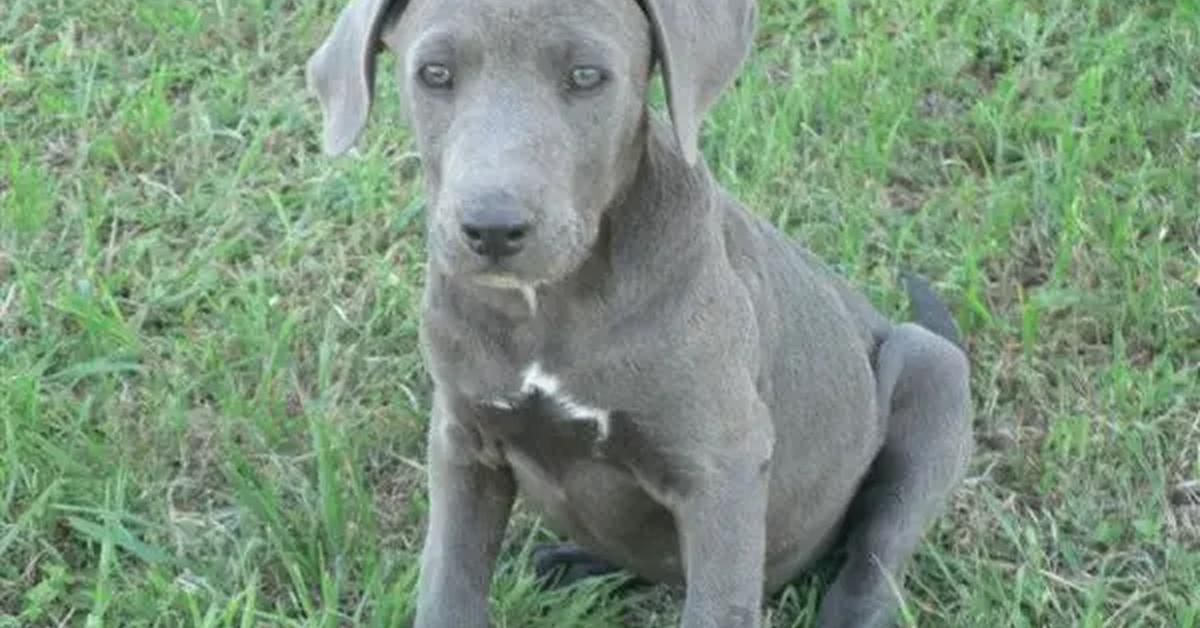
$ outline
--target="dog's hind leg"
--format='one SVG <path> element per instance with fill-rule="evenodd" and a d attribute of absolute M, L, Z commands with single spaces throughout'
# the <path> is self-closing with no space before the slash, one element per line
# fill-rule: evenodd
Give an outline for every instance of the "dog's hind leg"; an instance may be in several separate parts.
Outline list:
<path fill-rule="evenodd" d="M 888 415 L 886 440 L 845 518 L 845 562 L 822 602 L 818 623 L 821 628 L 890 626 L 894 621 L 904 565 L 914 552 L 924 530 L 963 476 L 973 447 L 969 414 L 968 367 L 965 355 L 950 341 L 914 324 L 897 325 L 880 347 L 877 360 L 878 399 Z"/>

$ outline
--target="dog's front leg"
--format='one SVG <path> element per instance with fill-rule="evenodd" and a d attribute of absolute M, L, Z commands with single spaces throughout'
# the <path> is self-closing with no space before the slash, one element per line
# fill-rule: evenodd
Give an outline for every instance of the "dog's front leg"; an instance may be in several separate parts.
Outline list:
<path fill-rule="evenodd" d="M 758 628 L 764 584 L 765 545 L 770 453 L 770 438 L 756 433 L 770 428 L 766 425 L 758 424 L 743 431 L 738 443 L 726 443 L 703 464 L 701 473 L 691 479 L 674 508 L 685 567 L 686 595 L 682 628 Z"/>
<path fill-rule="evenodd" d="M 488 598 L 493 567 L 501 544 L 515 494 L 515 482 L 508 467 L 489 466 L 479 459 L 474 433 L 450 415 L 449 403 L 435 397 L 428 452 L 430 514 L 422 557 L 415 628 L 485 628 L 489 625 Z"/>
<path fill-rule="evenodd" d="M 722 477 L 711 477 L 681 504 L 677 515 L 686 572 L 686 597 L 682 628 L 755 628 L 759 626 L 764 574 L 765 548 L 765 523 L 767 500 L 767 476 L 759 469 L 732 468 L 725 471 Z"/>

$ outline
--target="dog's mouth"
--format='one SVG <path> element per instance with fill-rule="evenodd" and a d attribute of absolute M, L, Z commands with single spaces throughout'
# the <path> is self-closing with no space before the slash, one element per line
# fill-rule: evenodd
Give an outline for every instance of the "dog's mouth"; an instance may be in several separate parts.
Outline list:
<path fill-rule="evenodd" d="M 518 290 L 533 287 L 537 282 L 524 279 L 514 274 L 500 271 L 485 271 L 474 274 L 470 278 L 472 282 L 485 287 Z"/>
<path fill-rule="evenodd" d="M 538 306 L 537 289 L 539 282 L 526 280 L 512 274 L 496 273 L 479 273 L 471 277 L 471 281 L 479 286 L 492 289 L 514 291 L 519 292 L 529 307 L 531 312 L 536 312 Z"/>
<path fill-rule="evenodd" d="M 454 251 L 447 254 L 432 250 L 431 255 L 431 262 L 435 261 L 440 272 L 461 284 L 494 289 L 517 290 L 545 283 L 550 279 L 536 269 L 544 269 L 547 265 L 537 254 L 526 260 L 519 254 L 517 258 L 501 259 L 488 258 L 472 254 L 467 256 L 461 251 Z"/>

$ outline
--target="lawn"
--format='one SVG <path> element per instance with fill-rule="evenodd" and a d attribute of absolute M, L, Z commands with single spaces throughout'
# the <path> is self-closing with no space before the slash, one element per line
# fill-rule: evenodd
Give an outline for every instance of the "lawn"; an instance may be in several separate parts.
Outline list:
<path fill-rule="evenodd" d="M 332 23 L 343 0 L 5 0 L 0 15 L 0 626 L 396 626 L 410 613 L 424 516 L 423 435 L 430 400 L 415 337 L 424 261 L 419 168 L 388 77 L 357 157 L 330 159 L 320 155 L 318 106 L 303 88 L 302 64 Z M 910 267 L 932 278 L 960 320 L 972 359 L 977 452 L 967 481 L 927 538 L 909 572 L 905 615 L 919 626 L 1200 626 L 1200 6 L 1195 1 L 1019 0 L 763 0 L 756 49 L 740 80 L 709 118 L 702 142 L 714 174 L 738 196 L 851 278 L 887 313 L 907 315 L 895 271 Z M 527 559 L 529 545 L 545 537 L 532 513 L 518 512 L 497 574 L 492 605 L 497 626 L 672 626 L 681 592 L 654 588 L 617 593 L 611 581 L 545 595 L 535 590 Z M 772 626 L 808 626 L 826 575 L 803 577 L 768 609 Z"/>

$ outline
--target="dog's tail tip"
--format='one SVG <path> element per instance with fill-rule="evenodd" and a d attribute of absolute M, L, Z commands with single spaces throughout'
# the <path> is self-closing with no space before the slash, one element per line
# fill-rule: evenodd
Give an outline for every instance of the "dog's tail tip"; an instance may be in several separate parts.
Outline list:
<path fill-rule="evenodd" d="M 901 271 L 900 275 L 910 299 L 915 320 L 920 325 L 962 348 L 961 336 L 956 322 L 950 310 L 940 299 L 930 282 L 924 277 L 918 274 L 907 271 Z"/>

